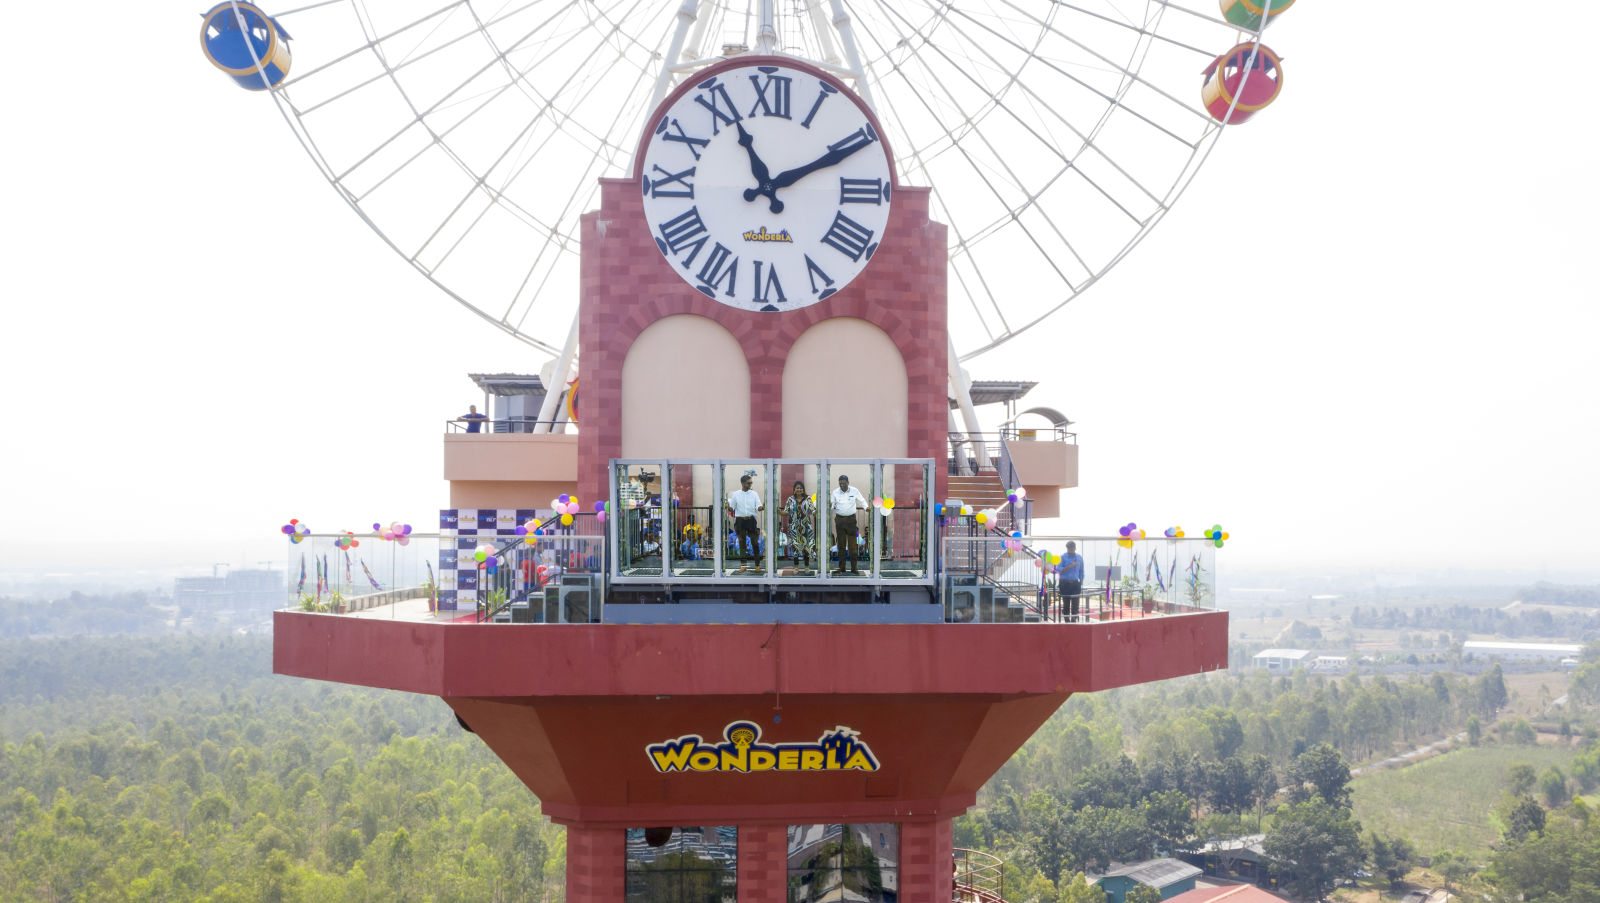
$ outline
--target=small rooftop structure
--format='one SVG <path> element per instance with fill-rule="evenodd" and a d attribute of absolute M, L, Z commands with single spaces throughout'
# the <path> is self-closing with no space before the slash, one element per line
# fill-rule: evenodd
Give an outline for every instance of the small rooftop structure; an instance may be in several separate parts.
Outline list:
<path fill-rule="evenodd" d="M 1349 667 L 1349 661 L 1347 656 L 1319 655 L 1311 663 L 1311 669 L 1317 671 L 1330 671 L 1343 670 Z"/>
<path fill-rule="evenodd" d="M 1193 889 L 1195 879 L 1203 873 L 1201 868 L 1174 858 L 1160 858 L 1126 865 L 1111 870 L 1096 879 L 1094 883 L 1104 888 L 1111 903 L 1123 903 L 1127 894 L 1136 885 L 1141 884 L 1160 890 L 1163 900 Z"/>
<path fill-rule="evenodd" d="M 1038 383 L 1027 381 L 993 380 L 975 380 L 970 383 L 970 398 L 974 406 L 1002 403 L 1010 405 L 1026 395 Z M 952 397 L 948 402 L 952 409 L 958 408 L 958 401 Z"/>
<path fill-rule="evenodd" d="M 1263 667 L 1270 671 L 1285 671 L 1306 665 L 1307 658 L 1311 655 L 1310 650 L 1281 648 L 1266 649 L 1255 654 L 1252 659 L 1256 667 Z"/>

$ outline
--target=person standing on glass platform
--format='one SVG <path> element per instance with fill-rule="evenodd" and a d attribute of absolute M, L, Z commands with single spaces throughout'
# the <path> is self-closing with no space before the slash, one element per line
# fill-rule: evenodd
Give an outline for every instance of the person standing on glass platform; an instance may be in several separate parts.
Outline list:
<path fill-rule="evenodd" d="M 758 512 L 764 508 L 760 495 L 751 489 L 752 475 L 746 474 L 740 477 L 740 490 L 731 493 L 727 501 L 727 509 L 733 518 L 735 532 L 738 542 L 738 548 L 743 558 L 747 561 L 756 557 L 760 550 L 757 517 Z M 749 565 L 739 568 L 744 571 Z"/>
<path fill-rule="evenodd" d="M 858 574 L 856 563 L 855 548 L 858 531 L 857 512 L 868 508 L 866 498 L 856 489 L 850 486 L 848 476 L 840 475 L 838 479 L 838 488 L 831 492 L 831 501 L 835 525 L 835 540 L 839 553 L 842 572 Z"/>

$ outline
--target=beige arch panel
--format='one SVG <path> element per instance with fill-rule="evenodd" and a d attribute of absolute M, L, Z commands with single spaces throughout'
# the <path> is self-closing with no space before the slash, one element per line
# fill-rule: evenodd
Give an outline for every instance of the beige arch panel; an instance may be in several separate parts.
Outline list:
<path fill-rule="evenodd" d="M 908 379 L 904 360 L 891 338 L 877 326 L 857 318 L 833 318 L 815 324 L 797 339 L 787 358 L 783 375 L 783 457 L 799 458 L 904 457 L 908 454 Z"/>
<path fill-rule="evenodd" d="M 658 320 L 645 329 L 630 347 L 622 371 L 622 416 L 621 458 L 741 458 L 750 456 L 750 369 L 739 343 L 723 326 L 710 319 L 693 315 L 675 315 Z"/>

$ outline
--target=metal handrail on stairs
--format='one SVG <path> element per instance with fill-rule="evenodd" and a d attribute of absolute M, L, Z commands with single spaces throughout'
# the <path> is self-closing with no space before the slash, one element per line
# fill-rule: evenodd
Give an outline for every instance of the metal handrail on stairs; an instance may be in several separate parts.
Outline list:
<path fill-rule="evenodd" d="M 960 903 L 1004 903 L 1004 861 L 988 853 L 964 848 L 954 848 L 953 855 L 954 899 Z"/>

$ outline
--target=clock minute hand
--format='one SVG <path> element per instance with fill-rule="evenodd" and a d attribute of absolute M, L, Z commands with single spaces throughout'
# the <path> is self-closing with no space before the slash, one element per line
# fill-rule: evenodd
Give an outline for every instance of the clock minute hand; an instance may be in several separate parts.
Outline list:
<path fill-rule="evenodd" d="M 770 184 L 775 189 L 788 187 L 811 173 L 837 164 L 871 142 L 862 142 L 849 147 L 833 148 L 814 161 L 786 171 L 773 178 Z"/>

